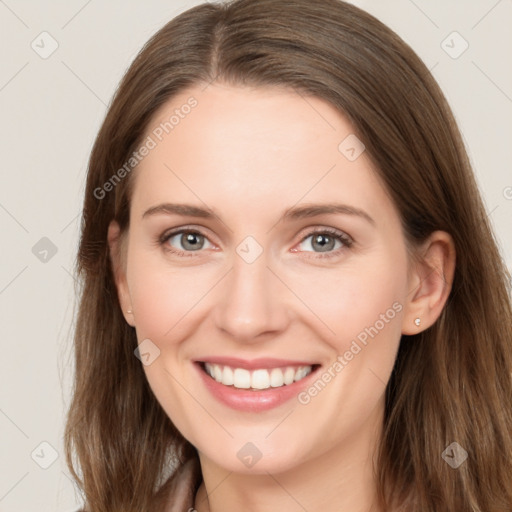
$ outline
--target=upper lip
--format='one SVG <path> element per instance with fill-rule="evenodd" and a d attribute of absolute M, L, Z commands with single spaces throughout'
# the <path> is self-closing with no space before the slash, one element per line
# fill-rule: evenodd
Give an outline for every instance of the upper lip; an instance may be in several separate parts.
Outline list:
<path fill-rule="evenodd" d="M 271 358 L 260 358 L 249 360 L 231 357 L 208 357 L 196 361 L 200 363 L 207 363 L 228 366 L 234 368 L 241 368 L 249 370 L 279 368 L 291 366 L 292 367 L 311 366 L 315 366 L 315 364 L 310 362 L 299 361 Z"/>

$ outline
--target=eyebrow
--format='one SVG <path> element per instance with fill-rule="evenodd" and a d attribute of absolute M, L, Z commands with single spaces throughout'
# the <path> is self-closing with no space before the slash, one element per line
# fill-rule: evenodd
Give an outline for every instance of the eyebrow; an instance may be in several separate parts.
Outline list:
<path fill-rule="evenodd" d="M 375 221 L 368 213 L 361 209 L 348 205 L 337 203 L 327 203 L 323 204 L 310 204 L 288 208 L 283 214 L 279 221 L 287 221 L 298 220 L 328 214 L 341 214 L 357 216 L 363 218 L 371 224 L 376 225 Z M 142 218 L 160 214 L 173 215 L 177 215 L 209 219 L 218 218 L 212 209 L 205 207 L 201 207 L 188 204 L 168 203 L 164 203 L 153 207 L 145 211 Z"/>

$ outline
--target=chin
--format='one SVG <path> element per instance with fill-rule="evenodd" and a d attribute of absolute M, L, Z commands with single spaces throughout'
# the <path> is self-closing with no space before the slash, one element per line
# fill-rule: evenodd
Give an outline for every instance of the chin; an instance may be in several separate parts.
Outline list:
<path fill-rule="evenodd" d="M 303 451 L 304 447 L 300 439 L 295 443 L 287 443 L 283 446 L 282 440 L 273 442 L 261 436 L 261 440 L 254 441 L 231 439 L 225 443 L 217 443 L 217 450 L 212 452 L 210 443 L 202 449 L 200 445 L 196 445 L 200 454 L 200 458 L 209 460 L 213 464 L 230 472 L 241 474 L 262 475 L 283 473 L 291 470 L 302 464 L 307 457 Z"/>

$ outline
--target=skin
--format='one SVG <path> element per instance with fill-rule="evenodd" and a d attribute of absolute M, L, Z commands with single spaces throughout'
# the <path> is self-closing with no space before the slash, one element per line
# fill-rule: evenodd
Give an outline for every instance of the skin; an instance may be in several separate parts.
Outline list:
<path fill-rule="evenodd" d="M 422 260 L 410 260 L 398 212 L 374 171 L 366 152 L 351 162 L 338 150 L 339 143 L 355 131 L 347 119 L 321 99 L 301 97 L 292 91 L 274 88 L 244 88 L 219 84 L 191 88 L 165 104 L 152 119 L 146 135 L 192 95 L 199 101 L 197 107 L 145 157 L 136 170 L 128 232 L 120 239 L 118 226 L 113 220 L 108 233 L 121 306 L 127 322 L 135 328 L 139 342 L 148 338 L 160 349 L 160 355 L 144 369 L 153 392 L 174 424 L 198 450 L 204 481 L 197 493 L 195 507 L 198 511 L 275 510 L 322 512 L 345 510 L 360 512 L 371 510 L 375 491 L 371 463 L 382 432 L 385 387 L 391 374 L 401 335 L 417 333 L 435 323 L 450 292 L 455 256 L 451 236 L 438 230 L 417 251 Z M 320 363 L 320 375 L 348 350 L 365 327 L 373 326 L 394 303 L 400 310 L 306 406 L 293 399 L 278 407 L 258 414 L 234 410 L 217 401 L 204 386 L 192 362 L 208 356 L 232 356 L 247 359 L 272 357 Z M 366 211 L 373 223 L 358 215 L 338 213 L 293 220 L 279 220 L 288 208 L 333 201 Z M 142 216 L 149 208 L 163 203 L 185 203 L 213 209 L 217 216 L 210 219 L 169 214 Z M 158 238 L 173 227 L 200 230 L 199 250 L 187 250 L 191 257 L 174 254 L 164 248 L 186 249 L 179 235 L 159 245 Z M 352 246 L 333 241 L 325 253 L 309 234 L 315 229 L 333 228 L 351 237 Z M 264 251 L 250 265 L 236 253 L 237 246 L 250 234 Z M 251 469 L 245 466 L 236 454 L 248 441 L 256 445 L 263 456 Z"/>

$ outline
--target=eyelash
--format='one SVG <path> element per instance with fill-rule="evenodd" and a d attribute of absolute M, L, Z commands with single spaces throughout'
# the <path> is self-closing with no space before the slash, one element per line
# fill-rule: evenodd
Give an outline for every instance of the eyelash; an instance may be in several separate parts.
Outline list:
<path fill-rule="evenodd" d="M 328 235 L 336 240 L 341 242 L 344 246 L 335 250 L 324 253 L 315 253 L 312 251 L 303 251 L 307 253 L 313 252 L 316 256 L 307 256 L 315 259 L 322 258 L 329 258 L 337 256 L 344 249 L 350 248 L 354 243 L 351 237 L 340 231 L 330 228 L 317 228 L 309 233 L 300 240 L 299 244 L 302 244 L 306 240 L 314 235 L 321 234 Z M 158 242 L 162 247 L 174 236 L 185 233 L 198 235 L 207 238 L 209 238 L 199 231 L 191 228 L 181 228 L 177 230 L 165 233 L 158 238 Z M 163 250 L 181 257 L 194 257 L 198 255 L 193 252 L 203 252 L 201 251 L 183 251 L 167 245 Z"/>

